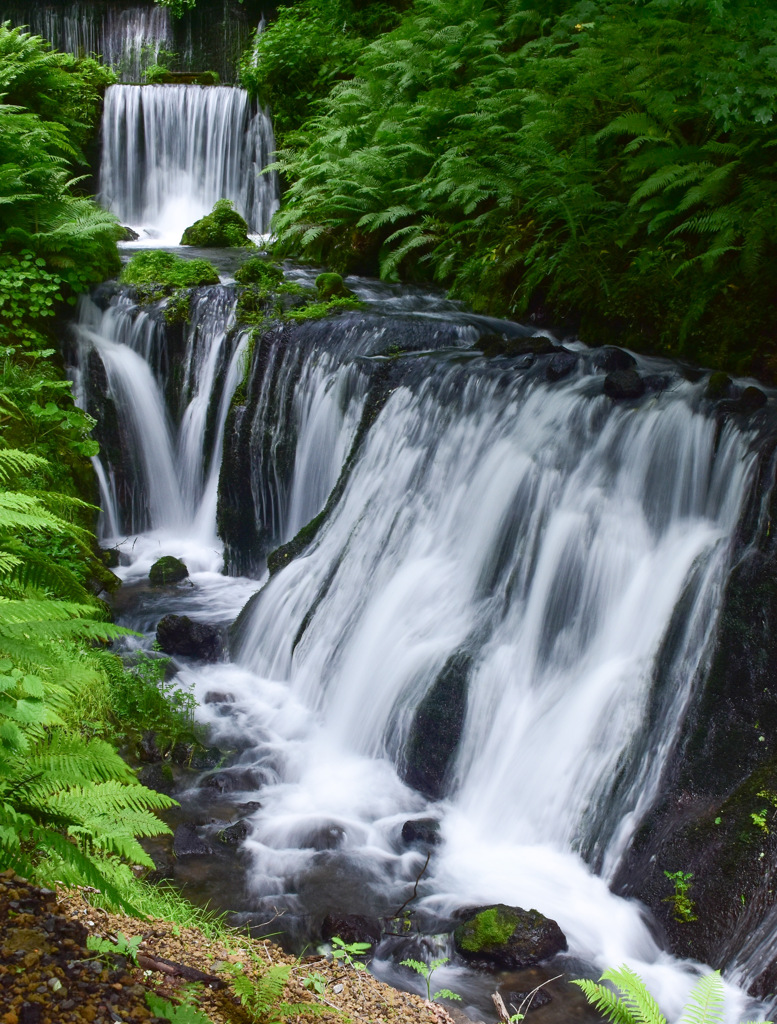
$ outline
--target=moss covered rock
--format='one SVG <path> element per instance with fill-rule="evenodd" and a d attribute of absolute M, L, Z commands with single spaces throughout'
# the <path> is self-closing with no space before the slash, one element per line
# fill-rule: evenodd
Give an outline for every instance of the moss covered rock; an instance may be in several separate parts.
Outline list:
<path fill-rule="evenodd" d="M 177 583 L 188 577 L 188 569 L 184 562 L 173 556 L 163 556 L 154 563 L 149 572 L 149 578 L 152 586 L 163 586 Z"/>
<path fill-rule="evenodd" d="M 164 289 L 167 294 L 175 289 L 219 284 L 219 274 L 209 261 L 202 259 L 187 260 L 165 250 L 153 250 L 138 253 L 127 263 L 120 274 L 119 281 L 123 284 L 133 285 L 141 288 L 154 287 Z"/>
<path fill-rule="evenodd" d="M 248 236 L 248 225 L 242 216 L 236 211 L 232 202 L 226 199 L 217 200 L 211 213 L 203 217 L 185 230 L 181 239 L 181 244 L 207 248 L 238 247 L 252 244 Z"/>
<path fill-rule="evenodd" d="M 466 959 L 505 969 L 515 969 L 539 963 L 567 949 L 566 938 L 557 923 L 536 911 L 498 904 L 472 910 L 466 921 L 455 930 L 454 939 L 457 952 Z"/>
<path fill-rule="evenodd" d="M 354 293 L 345 285 L 341 275 L 334 273 L 322 273 L 316 277 L 315 283 L 319 298 L 324 301 L 334 298 L 340 298 L 351 297 Z"/>
<path fill-rule="evenodd" d="M 239 267 L 235 273 L 235 278 L 238 283 L 244 285 L 259 285 L 268 288 L 273 288 L 283 281 L 283 269 L 277 265 L 259 257 L 255 257 L 248 260 Z"/>

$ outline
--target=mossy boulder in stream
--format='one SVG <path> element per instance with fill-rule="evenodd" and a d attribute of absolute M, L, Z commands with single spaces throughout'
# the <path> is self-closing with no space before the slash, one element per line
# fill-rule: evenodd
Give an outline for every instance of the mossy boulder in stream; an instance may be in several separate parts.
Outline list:
<path fill-rule="evenodd" d="M 505 969 L 516 969 L 539 963 L 567 949 L 567 940 L 557 923 L 536 911 L 498 904 L 470 911 L 467 920 L 454 931 L 454 939 L 457 952 L 466 959 Z"/>
<path fill-rule="evenodd" d="M 323 301 L 327 301 L 333 298 L 340 298 L 351 297 L 354 293 L 345 284 L 342 277 L 336 273 L 322 273 L 316 277 L 315 283 L 319 298 Z"/>
<path fill-rule="evenodd" d="M 154 563 L 149 572 L 149 578 L 152 586 L 163 586 L 177 583 L 188 577 L 188 569 L 184 562 L 173 556 L 163 556 Z"/>
<path fill-rule="evenodd" d="M 248 225 L 242 216 L 236 211 L 232 202 L 226 199 L 221 199 L 216 202 L 211 213 L 203 217 L 185 230 L 181 239 L 181 245 L 188 245 L 205 248 L 238 247 L 253 244 L 248 237 Z"/>
<path fill-rule="evenodd" d="M 259 285 L 270 289 L 274 288 L 282 282 L 284 277 L 282 268 L 276 264 L 259 257 L 253 257 L 241 265 L 235 272 L 235 278 L 238 283 L 244 285 Z"/>

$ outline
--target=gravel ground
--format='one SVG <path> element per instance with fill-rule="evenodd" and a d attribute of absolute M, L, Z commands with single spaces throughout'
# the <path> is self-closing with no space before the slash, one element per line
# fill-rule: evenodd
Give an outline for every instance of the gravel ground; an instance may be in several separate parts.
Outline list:
<path fill-rule="evenodd" d="M 228 984 L 230 964 L 242 963 L 250 976 L 257 976 L 256 959 L 263 965 L 288 964 L 292 969 L 284 998 L 289 1003 L 308 1003 L 310 1011 L 301 1010 L 289 1018 L 291 1022 L 333 1024 L 350 1020 L 356 1024 L 454 1024 L 447 1011 L 414 995 L 395 990 L 369 975 L 318 956 L 295 959 L 268 941 L 251 940 L 236 933 L 216 941 L 194 928 L 182 928 L 166 921 L 139 920 L 110 914 L 89 904 L 83 890 L 62 890 L 57 893 L 33 886 L 10 871 L 0 874 L 0 1024 L 159 1024 L 168 1018 L 154 1017 L 145 1001 L 148 990 L 175 1004 L 192 984 L 182 975 L 166 973 L 164 959 L 214 978 L 214 986 L 196 984 L 200 1009 L 216 1024 L 250 1024 L 253 1020 L 237 1001 Z M 114 941 L 121 933 L 128 938 L 140 937 L 139 966 L 123 956 L 101 957 L 85 948 L 88 934 Z M 311 975 L 320 976 L 321 993 L 310 992 L 302 983 Z"/>

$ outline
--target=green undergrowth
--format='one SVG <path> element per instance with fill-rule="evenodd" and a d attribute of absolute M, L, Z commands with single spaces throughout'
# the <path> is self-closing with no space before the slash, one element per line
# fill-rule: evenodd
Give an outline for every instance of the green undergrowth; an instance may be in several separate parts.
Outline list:
<path fill-rule="evenodd" d="M 591 343 L 618 340 L 637 349 L 668 354 L 739 373 L 777 375 L 777 320 L 771 268 L 777 256 L 777 194 L 771 154 L 777 141 L 777 74 L 772 57 L 777 41 L 777 9 L 747 0 L 640 0 L 559 0 L 543 7 L 530 0 L 416 0 L 397 27 L 368 43 L 331 81 L 328 94 L 285 141 L 277 166 L 290 184 L 273 225 L 280 254 L 307 258 L 341 272 L 379 273 L 388 280 L 438 281 L 483 314 L 564 319 Z M 302 0 L 293 13 L 300 53 L 313 44 L 320 7 Z M 290 27 L 278 21 L 263 36 L 259 48 L 280 48 Z M 254 74 L 266 89 L 270 72 L 261 66 Z"/>
<path fill-rule="evenodd" d="M 123 268 L 119 277 L 120 283 L 135 286 L 141 301 L 147 302 L 171 295 L 179 289 L 218 284 L 219 274 L 209 261 L 199 258 L 188 260 L 163 250 L 152 250 L 135 254 Z M 182 302 L 181 294 L 174 296 L 173 307 L 176 316 Z"/>
<path fill-rule="evenodd" d="M 253 247 L 254 243 L 248 238 L 248 226 L 244 218 L 236 211 L 232 202 L 226 199 L 220 199 L 215 204 L 211 213 L 206 215 L 184 230 L 180 244 L 206 248 L 239 247 Z"/>

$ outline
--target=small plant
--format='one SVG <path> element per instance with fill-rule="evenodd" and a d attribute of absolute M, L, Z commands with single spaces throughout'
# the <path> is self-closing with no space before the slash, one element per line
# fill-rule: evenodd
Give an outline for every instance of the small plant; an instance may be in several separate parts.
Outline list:
<path fill-rule="evenodd" d="M 155 1017 L 164 1019 L 173 1024 L 213 1024 L 210 1018 L 190 1002 L 185 1002 L 179 1005 L 175 1005 L 151 992 L 146 992 L 146 1000 L 149 1008 Z"/>
<path fill-rule="evenodd" d="M 319 995 L 323 995 L 327 986 L 327 981 L 324 975 L 319 972 L 312 972 L 305 977 L 302 982 L 303 987 L 310 991 L 314 992 Z"/>
<path fill-rule="evenodd" d="M 286 964 L 275 964 L 265 971 L 259 958 L 251 951 L 255 975 L 252 979 L 246 972 L 242 963 L 231 965 L 228 969 L 232 976 L 232 988 L 252 1020 L 259 1024 L 280 1024 L 288 1018 L 304 1013 L 308 1015 L 320 1013 L 324 1008 L 312 1003 L 288 1003 L 283 1000 L 284 991 L 291 973 L 291 967 Z"/>
<path fill-rule="evenodd" d="M 624 964 L 619 969 L 609 969 L 602 974 L 600 981 L 609 982 L 618 991 L 614 992 L 612 988 L 586 979 L 579 979 L 571 982 L 582 989 L 588 1001 L 613 1024 L 667 1024 L 666 1017 L 661 1013 L 657 1004 L 640 977 Z M 698 980 L 691 992 L 689 1000 L 680 1019 L 697 1024 L 723 1024 L 724 992 L 720 972 L 714 971 Z"/>
<path fill-rule="evenodd" d="M 119 932 L 115 942 L 109 939 L 104 939 L 96 935 L 88 935 L 87 940 L 87 948 L 95 952 L 100 956 L 124 956 L 137 965 L 137 954 L 142 938 L 138 936 L 129 938 L 123 933 Z"/>
<path fill-rule="evenodd" d="M 664 871 L 665 875 L 674 886 L 674 891 L 672 895 L 666 898 L 665 902 L 672 903 L 675 920 L 681 923 L 687 923 L 697 920 L 693 902 L 690 897 L 692 873 L 680 871 L 672 872 Z"/>
<path fill-rule="evenodd" d="M 357 942 L 347 944 L 338 935 L 331 939 L 332 945 L 332 956 L 334 960 L 342 963 L 356 970 L 366 970 L 366 966 L 361 962 L 354 958 L 366 955 L 370 951 L 371 947 L 369 943 Z"/>
<path fill-rule="evenodd" d="M 461 1001 L 461 997 L 447 988 L 440 989 L 432 993 L 431 988 L 431 982 L 432 976 L 437 969 L 448 962 L 448 956 L 432 960 L 430 964 L 412 959 L 402 960 L 401 964 L 409 967 L 424 978 L 427 990 L 427 1001 L 433 1002 L 440 998 L 444 998 Z M 522 1019 L 520 1015 L 515 1015 L 517 1020 Z"/>

